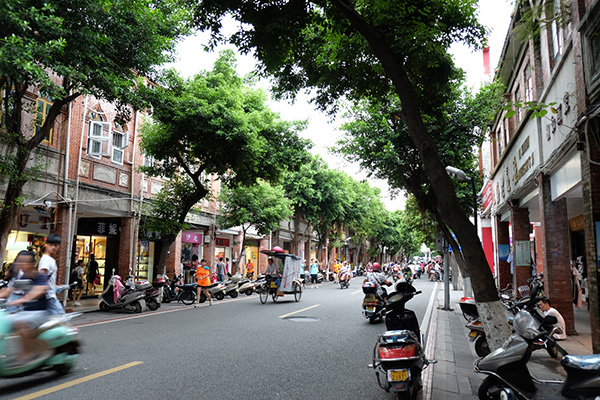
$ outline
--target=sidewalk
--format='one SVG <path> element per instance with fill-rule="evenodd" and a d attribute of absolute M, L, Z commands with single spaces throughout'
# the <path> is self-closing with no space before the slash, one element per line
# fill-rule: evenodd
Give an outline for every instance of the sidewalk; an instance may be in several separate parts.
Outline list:
<path fill-rule="evenodd" d="M 424 386 L 421 399 L 425 400 L 462 399 L 478 399 L 477 392 L 480 384 L 486 376 L 473 372 L 473 363 L 478 357 L 475 352 L 473 344 L 468 340 L 468 330 L 465 326 L 466 322 L 463 317 L 458 303 L 464 292 L 451 290 L 450 303 L 451 312 L 438 309 L 443 303 L 443 289 L 437 292 L 427 336 L 427 357 L 435 359 L 439 362 L 432 365 L 424 371 Z M 558 359 L 551 358 L 546 351 L 535 351 L 527 365 L 532 375 L 539 379 L 563 379 L 564 371 L 560 364 L 560 354 Z M 558 343 L 570 354 L 591 354 L 591 336 L 588 323 L 588 329 L 583 322 L 577 326 L 579 336 L 570 336 L 565 340 Z M 542 387 L 538 386 L 539 399 L 547 399 L 562 398 L 559 394 L 561 385 L 546 385 Z"/>

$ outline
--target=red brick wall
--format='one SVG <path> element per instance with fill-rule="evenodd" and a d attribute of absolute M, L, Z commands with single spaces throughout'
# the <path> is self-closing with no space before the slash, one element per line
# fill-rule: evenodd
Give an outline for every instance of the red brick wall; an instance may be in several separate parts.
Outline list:
<path fill-rule="evenodd" d="M 542 224 L 542 233 L 541 237 L 545 272 L 544 276 L 545 294 L 552 302 L 552 306 L 558 310 L 564 318 L 568 334 L 575 334 L 573 306 L 573 301 L 570 265 L 569 244 L 570 240 L 566 199 L 551 201 L 550 181 L 549 177 L 541 174 L 539 178 L 540 196 L 540 217 Z"/>

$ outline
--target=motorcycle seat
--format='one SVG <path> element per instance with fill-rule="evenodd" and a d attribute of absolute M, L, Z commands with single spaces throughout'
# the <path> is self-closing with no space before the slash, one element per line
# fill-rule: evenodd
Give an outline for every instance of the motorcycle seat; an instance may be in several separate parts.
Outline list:
<path fill-rule="evenodd" d="M 595 371 L 600 372 L 600 354 L 593 354 L 589 355 L 567 355 L 563 358 L 561 362 L 564 367 L 569 367 L 589 371 Z"/>

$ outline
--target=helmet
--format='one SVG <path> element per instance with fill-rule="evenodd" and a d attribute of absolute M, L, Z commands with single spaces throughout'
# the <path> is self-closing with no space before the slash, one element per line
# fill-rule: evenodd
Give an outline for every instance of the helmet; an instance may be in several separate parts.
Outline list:
<path fill-rule="evenodd" d="M 380 269 L 381 267 L 379 263 L 373 263 L 372 268 L 374 273 L 375 272 L 380 272 Z"/>

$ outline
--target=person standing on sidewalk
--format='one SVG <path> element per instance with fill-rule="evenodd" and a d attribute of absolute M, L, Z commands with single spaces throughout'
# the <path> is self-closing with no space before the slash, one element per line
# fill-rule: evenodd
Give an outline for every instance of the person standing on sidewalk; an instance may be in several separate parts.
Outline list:
<path fill-rule="evenodd" d="M 64 309 L 56 295 L 56 277 L 58 269 L 55 258 L 57 255 L 60 248 L 61 241 L 61 237 L 51 233 L 46 239 L 46 244 L 43 250 L 43 254 L 39 262 L 38 268 L 39 272 L 46 276 L 48 289 L 47 294 L 47 311 L 53 315 L 65 313 Z"/>
<path fill-rule="evenodd" d="M 91 295 L 92 294 L 93 295 L 95 291 L 95 281 L 99 271 L 99 266 L 97 262 L 95 260 L 95 256 L 94 254 L 90 254 L 90 258 L 88 264 L 87 278 L 87 282 L 88 294 L 90 294 L 89 292 L 90 284 L 92 289 Z"/>
<path fill-rule="evenodd" d="M 79 259 L 77 262 L 73 270 L 72 277 L 72 283 L 77 282 L 77 285 L 75 289 L 73 289 L 73 294 L 74 306 L 81 306 L 80 300 L 82 296 L 83 292 L 84 284 L 84 275 L 83 260 Z"/>
<path fill-rule="evenodd" d="M 219 257 L 219 262 L 215 265 L 217 277 L 219 282 L 223 282 L 225 279 L 225 272 L 226 266 L 224 262 L 223 261 L 223 257 Z"/>
<path fill-rule="evenodd" d="M 202 259 L 199 266 L 196 269 L 197 291 L 197 297 L 196 301 L 195 308 L 199 306 L 201 296 L 201 292 L 204 291 L 204 295 L 209 299 L 209 305 L 212 305 L 212 299 L 208 287 L 211 284 L 210 279 L 211 271 L 205 259 Z"/>

